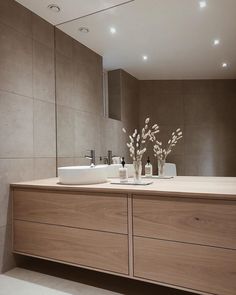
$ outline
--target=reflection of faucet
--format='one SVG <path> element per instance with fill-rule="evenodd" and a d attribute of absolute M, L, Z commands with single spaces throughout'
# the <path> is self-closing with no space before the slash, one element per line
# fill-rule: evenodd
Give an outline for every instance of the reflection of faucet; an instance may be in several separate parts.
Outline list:
<path fill-rule="evenodd" d="M 107 157 L 104 157 L 104 164 L 112 165 L 111 164 L 113 163 L 113 159 L 112 161 L 113 157 L 116 157 L 112 155 L 112 151 L 110 150 L 108 150 L 108 152 Z"/>
<path fill-rule="evenodd" d="M 108 165 L 111 165 L 112 163 L 112 159 L 113 155 L 112 157 L 112 151 L 110 150 L 108 150 L 108 156 L 107 157 L 108 161 Z"/>
<path fill-rule="evenodd" d="M 91 166 L 92 164 L 95 165 L 95 150 L 90 150 L 90 156 L 86 155 L 85 154 L 85 158 L 92 160 L 91 161 Z"/>

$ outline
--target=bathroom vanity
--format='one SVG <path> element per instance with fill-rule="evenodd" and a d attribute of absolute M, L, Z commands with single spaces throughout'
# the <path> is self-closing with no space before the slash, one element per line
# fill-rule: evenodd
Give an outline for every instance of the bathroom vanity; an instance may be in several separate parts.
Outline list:
<path fill-rule="evenodd" d="M 201 294 L 236 295 L 236 178 L 192 177 L 178 177 L 168 180 L 154 180 L 150 186 L 116 185 L 109 183 L 93 185 L 60 185 L 57 178 L 19 183 L 11 185 L 13 205 L 13 252 L 104 272 L 185 290 Z"/>

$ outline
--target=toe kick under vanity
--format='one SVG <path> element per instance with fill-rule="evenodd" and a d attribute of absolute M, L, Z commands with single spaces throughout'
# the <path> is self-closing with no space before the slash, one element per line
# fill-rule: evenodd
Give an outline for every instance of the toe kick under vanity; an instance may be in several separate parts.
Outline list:
<path fill-rule="evenodd" d="M 236 295 L 236 178 L 192 177 L 177 177 L 170 180 L 154 180 L 150 186 L 116 185 L 109 183 L 93 185 L 60 185 L 57 178 L 20 183 L 11 185 L 11 191 L 13 202 L 13 252 L 19 254 L 41 258 L 118 275 L 202 294 Z"/>

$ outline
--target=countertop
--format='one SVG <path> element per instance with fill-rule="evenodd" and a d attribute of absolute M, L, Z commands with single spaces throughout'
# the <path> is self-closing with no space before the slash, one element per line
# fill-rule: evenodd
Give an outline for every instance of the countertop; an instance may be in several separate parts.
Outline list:
<path fill-rule="evenodd" d="M 153 181 L 153 183 L 145 186 L 135 185 L 129 185 L 111 184 L 111 182 L 118 182 L 118 179 L 109 179 L 108 183 L 88 185 L 62 185 L 58 183 L 58 178 L 43 179 L 10 184 L 12 188 L 26 188 L 71 191 L 88 191 L 101 192 L 124 193 L 169 196 L 187 197 L 210 198 L 236 200 L 236 177 L 200 177 L 182 176 L 178 176 L 171 179 L 144 179 L 144 181 Z"/>

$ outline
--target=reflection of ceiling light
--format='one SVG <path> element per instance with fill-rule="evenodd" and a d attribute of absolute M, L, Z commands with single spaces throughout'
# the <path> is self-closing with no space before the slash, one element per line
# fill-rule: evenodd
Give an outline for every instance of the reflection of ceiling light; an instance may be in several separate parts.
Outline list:
<path fill-rule="evenodd" d="M 143 60 L 145 60 L 145 62 L 148 58 L 148 56 L 147 55 L 143 55 Z"/>
<path fill-rule="evenodd" d="M 207 5 L 206 1 L 200 1 L 199 4 L 200 8 L 205 8 Z"/>
<path fill-rule="evenodd" d="M 112 27 L 110 29 L 111 34 L 115 34 L 116 32 L 116 28 Z"/>
<path fill-rule="evenodd" d="M 219 39 L 215 39 L 214 42 L 214 44 L 215 46 L 220 44 L 220 40 Z"/>
<path fill-rule="evenodd" d="M 222 65 L 223 68 L 227 68 L 228 66 L 229 65 L 225 62 L 223 62 Z"/>
<path fill-rule="evenodd" d="M 57 13 L 61 11 L 59 10 L 61 10 L 59 6 L 55 4 L 52 4 L 48 5 L 48 8 L 52 11 Z"/>
<path fill-rule="evenodd" d="M 81 27 L 77 30 L 79 30 L 79 32 L 84 33 L 89 33 L 89 29 L 86 27 Z"/>

